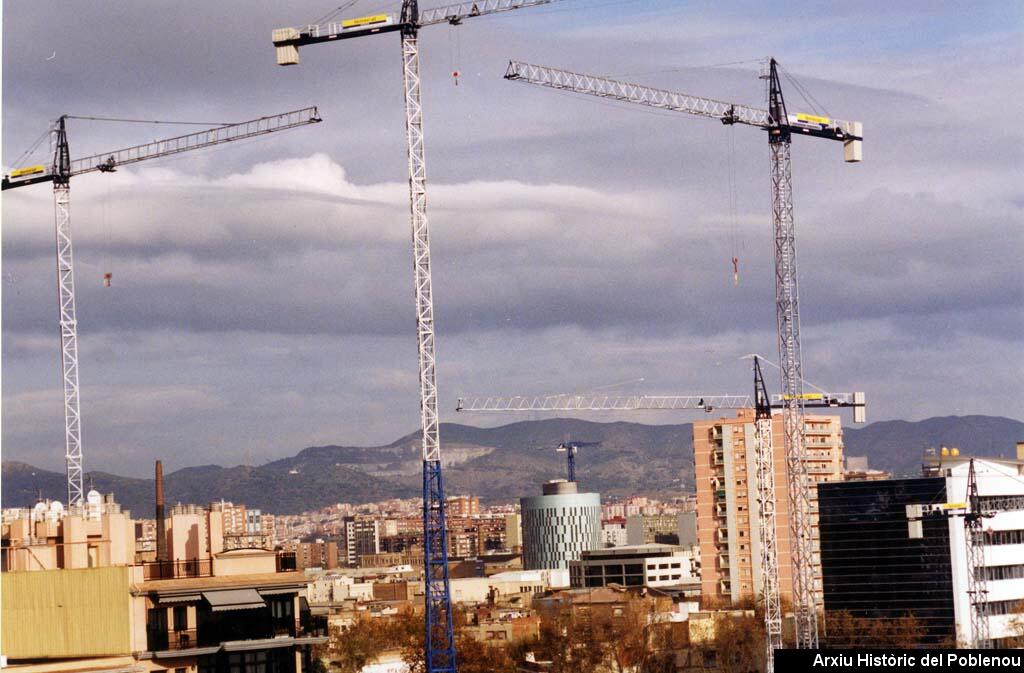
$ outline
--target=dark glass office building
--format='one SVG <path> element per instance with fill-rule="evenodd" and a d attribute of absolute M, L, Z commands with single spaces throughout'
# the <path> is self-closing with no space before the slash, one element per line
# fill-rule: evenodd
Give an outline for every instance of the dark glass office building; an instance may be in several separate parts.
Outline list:
<path fill-rule="evenodd" d="M 844 611 L 861 618 L 897 618 L 910 614 L 927 630 L 923 643 L 935 644 L 955 637 L 955 624 L 949 529 L 949 521 L 945 516 L 927 515 L 921 517 L 921 537 L 911 537 L 905 505 L 946 503 L 946 479 L 938 477 L 893 480 L 822 483 L 818 485 L 820 542 L 825 611 Z"/>

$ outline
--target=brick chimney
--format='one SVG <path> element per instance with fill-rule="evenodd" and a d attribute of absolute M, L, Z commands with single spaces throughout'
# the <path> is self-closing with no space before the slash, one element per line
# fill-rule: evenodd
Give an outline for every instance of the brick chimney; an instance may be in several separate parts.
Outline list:
<path fill-rule="evenodd" d="M 155 466 L 155 507 L 156 529 L 156 561 L 164 561 L 168 560 L 166 544 L 165 515 L 164 485 L 162 465 L 162 460 L 157 460 Z"/>

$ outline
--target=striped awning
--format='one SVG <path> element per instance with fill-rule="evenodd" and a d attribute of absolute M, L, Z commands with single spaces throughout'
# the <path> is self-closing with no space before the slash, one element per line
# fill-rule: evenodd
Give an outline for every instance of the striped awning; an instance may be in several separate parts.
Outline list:
<path fill-rule="evenodd" d="M 267 605 L 256 589 L 249 589 L 239 589 L 202 592 L 203 597 L 211 607 L 213 611 L 241 610 L 262 608 Z"/>

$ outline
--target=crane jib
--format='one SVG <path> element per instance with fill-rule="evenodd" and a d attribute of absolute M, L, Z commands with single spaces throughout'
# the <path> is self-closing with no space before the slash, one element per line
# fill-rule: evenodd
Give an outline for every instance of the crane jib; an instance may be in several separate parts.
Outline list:
<path fill-rule="evenodd" d="M 48 173 L 43 175 L 36 175 L 22 179 L 13 180 L 9 177 L 4 177 L 0 185 L 0 189 L 5 190 L 45 182 L 53 182 L 54 176 Z"/>

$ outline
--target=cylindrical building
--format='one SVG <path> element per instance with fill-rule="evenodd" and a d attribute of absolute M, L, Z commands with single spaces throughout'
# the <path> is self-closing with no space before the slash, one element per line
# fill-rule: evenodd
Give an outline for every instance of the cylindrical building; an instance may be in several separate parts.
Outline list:
<path fill-rule="evenodd" d="M 523 537 L 523 568 L 528 570 L 541 569 L 568 569 L 568 561 L 580 559 L 582 552 L 600 548 L 601 512 L 600 495 L 596 493 L 578 493 L 576 483 L 561 480 L 544 483 L 541 496 L 521 498 L 522 531 Z"/>

